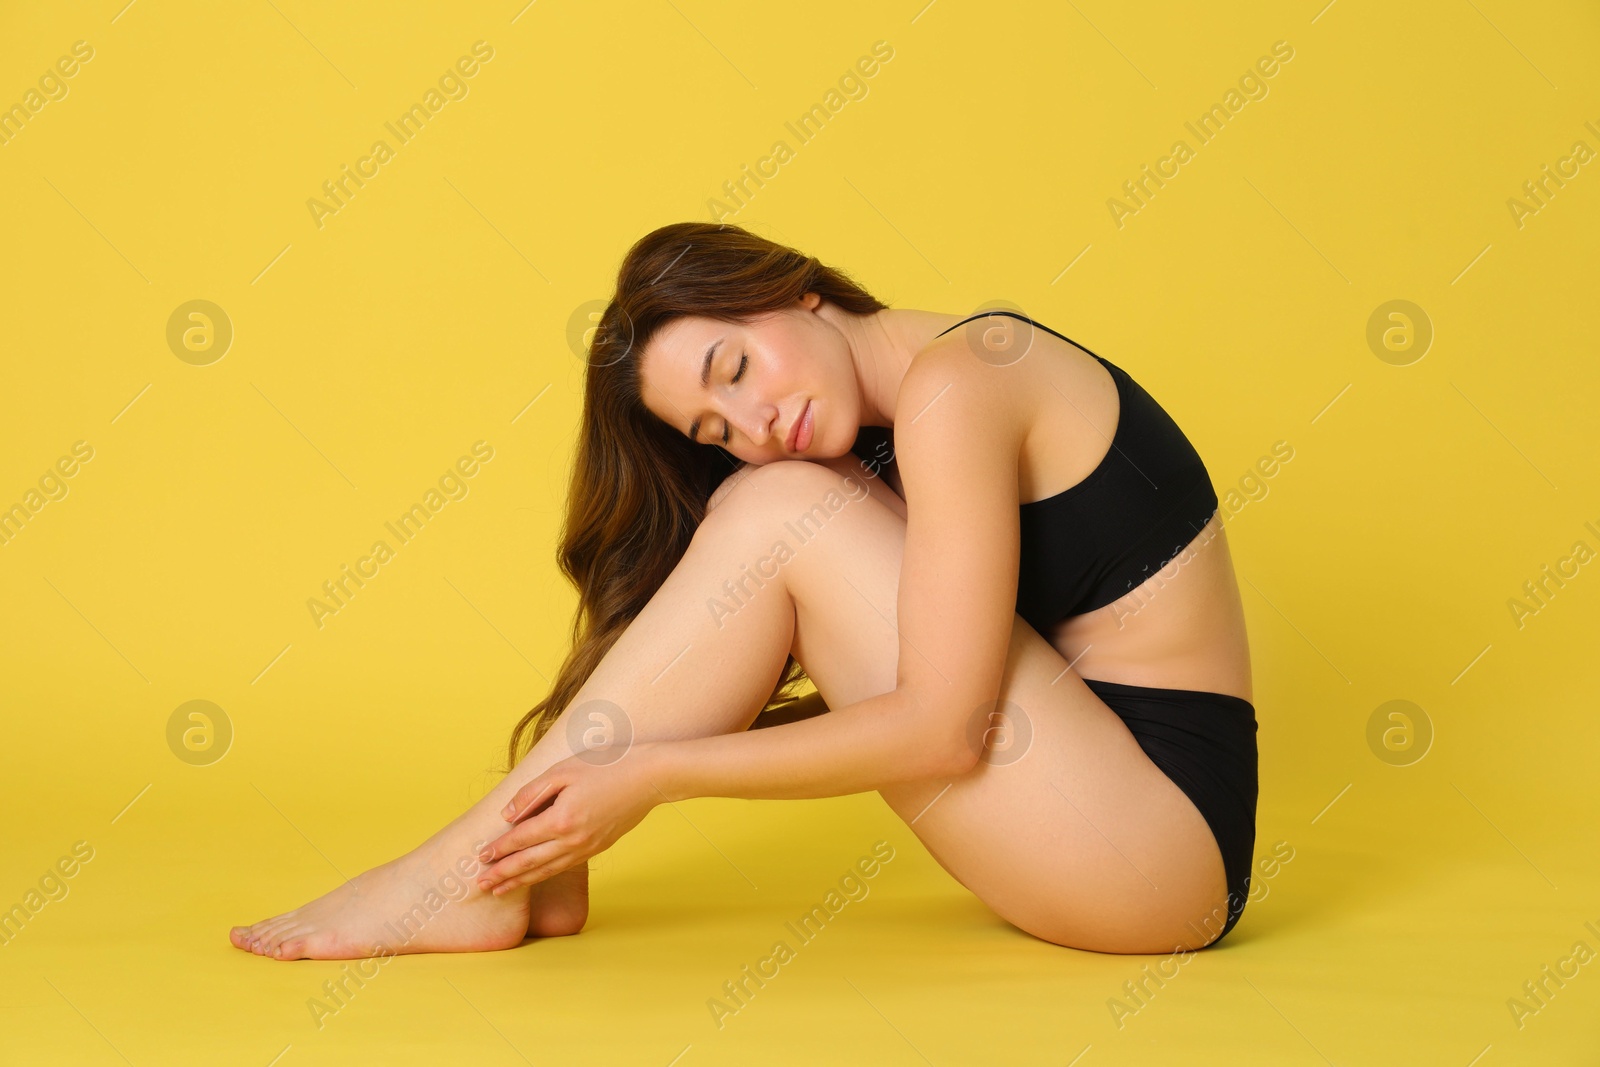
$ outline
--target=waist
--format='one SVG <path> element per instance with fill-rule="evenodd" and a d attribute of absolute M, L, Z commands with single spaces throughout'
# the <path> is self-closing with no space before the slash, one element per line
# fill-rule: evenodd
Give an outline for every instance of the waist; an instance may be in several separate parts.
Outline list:
<path fill-rule="evenodd" d="M 1242 600 L 1219 517 L 1214 517 L 1194 542 L 1192 552 L 1182 554 L 1128 594 L 1096 611 L 1070 616 L 1039 631 L 1075 669 L 1079 676 L 1138 686 L 1231 695 L 1247 701 L 1252 699 L 1251 665 Z"/>

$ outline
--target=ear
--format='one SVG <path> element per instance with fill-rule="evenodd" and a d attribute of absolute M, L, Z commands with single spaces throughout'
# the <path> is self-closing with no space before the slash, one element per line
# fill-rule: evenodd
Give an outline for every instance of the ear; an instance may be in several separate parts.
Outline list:
<path fill-rule="evenodd" d="M 805 310 L 814 311 L 823 302 L 820 294 L 813 292 L 806 292 L 801 298 L 800 302 Z"/>

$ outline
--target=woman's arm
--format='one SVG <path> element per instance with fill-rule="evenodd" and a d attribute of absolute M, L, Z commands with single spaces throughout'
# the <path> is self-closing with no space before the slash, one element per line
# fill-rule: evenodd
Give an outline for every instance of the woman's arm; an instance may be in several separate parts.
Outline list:
<path fill-rule="evenodd" d="M 996 368 L 951 342 L 920 352 L 900 385 L 895 416 L 906 525 L 896 607 L 899 639 L 894 689 L 817 716 L 753 731 L 684 740 L 640 742 L 612 763 L 595 766 L 577 756 L 559 761 L 523 785 L 502 814 L 514 826 L 488 847 L 483 862 L 494 862 L 478 884 L 497 893 L 547 877 L 608 848 L 662 801 L 704 796 L 795 799 L 855 794 L 902 781 L 952 777 L 972 768 L 980 756 L 980 740 L 1000 690 L 1013 632 L 1020 549 L 1017 461 L 1040 390 L 1028 391 L 1029 361 Z"/>
<path fill-rule="evenodd" d="M 653 744 L 640 753 L 643 772 L 669 800 L 700 796 L 785 799 L 846 795 L 901 781 L 954 776 L 969 770 L 979 757 L 978 740 L 999 692 L 1014 620 L 1020 533 L 1016 465 L 1032 408 L 1017 389 L 1025 375 L 975 359 L 957 342 L 921 352 L 902 382 L 896 409 L 897 460 L 907 508 L 907 529 L 897 603 L 900 639 L 896 689 L 813 717 L 752 731 Z"/>
<path fill-rule="evenodd" d="M 751 731 L 647 744 L 639 754 L 645 763 L 641 771 L 661 794 L 659 798 L 674 801 L 710 795 L 751 799 L 794 799 L 839 796 L 871 791 L 894 782 L 960 775 L 972 767 L 978 755 L 964 746 L 951 746 L 931 729 L 919 729 L 923 722 L 906 702 L 906 694 L 896 690 L 808 718 Z"/>

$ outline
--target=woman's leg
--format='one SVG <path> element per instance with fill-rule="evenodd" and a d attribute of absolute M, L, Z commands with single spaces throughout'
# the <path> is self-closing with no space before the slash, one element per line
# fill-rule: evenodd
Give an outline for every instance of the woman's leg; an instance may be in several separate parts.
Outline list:
<path fill-rule="evenodd" d="M 667 739 L 736 731 L 749 727 L 792 650 L 833 707 L 891 689 L 899 643 L 893 624 L 904 533 L 903 504 L 848 456 L 829 465 L 784 460 L 749 473 L 703 523 L 682 560 L 538 745 L 481 801 L 414 851 L 285 916 L 234 931 L 234 944 L 280 958 L 349 958 L 386 952 L 483 950 L 517 945 L 530 925 L 528 887 L 493 898 L 450 870 L 507 827 L 498 812 L 522 784 L 571 752 L 565 722 L 591 700 L 607 700 L 627 713 L 639 740 Z M 1220 855 L 1201 816 L 1174 785 L 1151 764 L 1118 718 L 1093 696 L 1048 643 L 1018 618 L 1002 692 L 1032 729 L 1026 759 L 992 757 L 954 782 L 917 782 L 882 791 L 944 867 L 1006 919 L 1043 938 L 1108 951 L 1164 951 L 1208 941 L 1184 929 L 1225 895 Z M 773 549 L 782 539 L 793 553 L 771 578 Z M 846 485 L 840 463 L 856 469 L 855 488 Z M 705 701 L 707 678 L 717 679 L 715 702 Z"/>
<path fill-rule="evenodd" d="M 608 652 L 573 701 L 511 773 L 474 806 L 408 854 L 365 873 L 300 908 L 229 932 L 236 947 L 279 958 L 364 958 L 381 946 L 386 952 L 475 951 L 513 947 L 525 937 L 576 933 L 587 914 L 585 865 L 497 897 L 479 890 L 475 881 L 477 848 L 509 828 L 499 812 L 525 782 L 574 752 L 567 730 L 574 716 L 582 729 L 590 701 L 605 701 L 624 710 L 637 740 L 661 740 L 740 731 L 750 726 L 775 685 L 794 640 L 795 611 L 784 573 L 758 590 L 746 573 L 767 555 L 777 537 L 797 540 L 780 525 L 800 515 L 802 503 L 791 496 L 780 511 L 775 506 L 787 493 L 785 471 L 768 472 L 759 491 L 743 485 L 755 467 L 729 477 L 714 509 L 669 577 Z M 797 546 L 797 556 L 817 556 L 824 541 L 848 552 L 853 531 L 825 529 L 811 545 Z M 828 490 L 814 494 L 816 503 L 843 481 L 839 472 L 806 462 L 794 465 L 814 490 L 818 478 L 830 479 Z M 900 501 L 880 480 L 863 478 L 852 457 L 859 485 L 871 485 L 872 497 L 850 503 L 852 508 L 886 507 L 877 500 Z M 720 501 L 758 492 L 766 503 L 733 516 L 721 512 Z M 749 595 L 728 596 L 726 582 L 743 583 Z"/>
<path fill-rule="evenodd" d="M 1226 876 L 1220 851 L 1204 818 L 1180 788 L 1150 761 L 1120 718 L 1087 687 L 1055 648 L 1022 619 L 1016 615 L 1002 684 L 1003 718 L 984 717 L 990 746 L 974 770 L 952 780 L 907 782 L 879 791 L 946 870 L 1006 920 L 1041 938 L 1065 945 L 1111 952 L 1161 952 L 1200 947 L 1216 938 L 1228 916 Z M 900 641 L 896 623 L 905 529 L 904 504 L 887 492 L 887 505 L 851 503 L 832 518 L 824 536 L 801 550 L 783 572 L 797 614 L 793 654 L 805 667 L 827 706 L 835 708 L 892 690 Z M 760 524 L 764 516 L 792 517 L 829 488 L 830 474 L 791 462 L 768 467 L 768 495 L 732 496 L 717 515 L 736 523 Z"/>

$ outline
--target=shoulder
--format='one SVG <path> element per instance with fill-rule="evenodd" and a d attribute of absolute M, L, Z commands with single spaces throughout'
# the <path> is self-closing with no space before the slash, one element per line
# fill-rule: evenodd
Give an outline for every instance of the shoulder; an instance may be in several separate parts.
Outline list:
<path fill-rule="evenodd" d="M 992 545 L 993 537 L 1015 540 L 1003 524 L 1015 522 L 1023 444 L 1034 421 L 1039 400 L 1022 387 L 1022 376 L 977 358 L 959 332 L 936 339 L 912 359 L 896 395 L 893 427 L 898 471 L 908 512 L 933 517 L 907 523 L 923 532 L 917 536 L 980 538 Z M 930 535 L 928 529 L 944 529 L 944 534 Z"/>
<path fill-rule="evenodd" d="M 1039 377 L 1026 358 L 1003 366 L 979 357 L 964 328 L 937 338 L 915 355 L 901 383 L 896 399 L 893 428 L 898 451 L 916 442 L 956 436 L 957 441 L 972 444 L 978 436 L 991 441 L 998 439 L 1020 446 L 1037 407 Z"/>
<path fill-rule="evenodd" d="M 927 405 L 943 398 L 953 391 L 964 394 L 969 403 L 996 399 L 1002 394 L 1000 376 L 984 373 L 990 369 L 970 353 L 960 333 L 938 337 L 914 356 L 902 380 L 896 400 L 894 428 L 899 431 L 907 427 L 927 410 Z"/>

